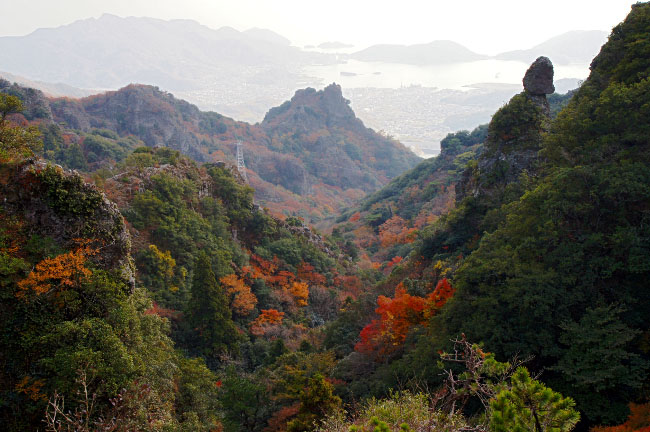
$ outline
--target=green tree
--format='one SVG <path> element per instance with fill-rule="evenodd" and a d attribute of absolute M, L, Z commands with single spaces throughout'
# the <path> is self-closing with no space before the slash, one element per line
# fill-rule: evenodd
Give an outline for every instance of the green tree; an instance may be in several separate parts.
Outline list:
<path fill-rule="evenodd" d="M 617 422 L 629 412 L 628 403 L 634 396 L 634 390 L 638 390 L 643 384 L 648 363 L 630 349 L 630 344 L 640 331 L 629 328 L 621 318 L 622 309 L 611 306 L 589 308 L 578 322 L 567 322 L 560 326 L 564 331 L 559 340 L 568 347 L 555 368 L 563 373 L 565 383 L 577 397 L 578 406 L 588 419 L 603 424 L 609 424 Z"/>
<path fill-rule="evenodd" d="M 218 424 L 219 404 L 218 394 L 220 382 L 212 371 L 207 368 L 204 361 L 200 358 L 188 359 L 179 354 L 177 360 L 179 369 L 176 379 L 177 390 L 175 404 L 176 414 L 183 428 L 194 431 L 206 431 L 215 430 Z"/>
<path fill-rule="evenodd" d="M 33 126 L 25 127 L 10 124 L 7 117 L 12 114 L 22 112 L 23 106 L 19 98 L 15 96 L 0 93 L 0 157 L 4 158 L 20 156 L 27 157 L 32 155 L 42 147 L 41 135 L 39 129 Z"/>
<path fill-rule="evenodd" d="M 574 409 L 575 403 L 571 398 L 565 397 L 549 388 L 540 382 L 531 378 L 526 368 L 520 366 L 512 376 L 509 388 L 503 390 L 490 402 L 491 413 L 490 426 L 492 431 L 497 432 L 560 432 L 572 430 L 580 417 L 578 412 Z"/>
<path fill-rule="evenodd" d="M 223 379 L 222 383 L 220 399 L 224 414 L 224 428 L 226 432 L 255 432 L 263 429 L 271 412 L 275 407 L 263 377 L 259 374 L 255 375 L 244 374 L 230 367 L 226 371 L 226 375 Z"/>
<path fill-rule="evenodd" d="M 237 328 L 232 320 L 227 297 L 222 287 L 218 284 L 211 265 L 210 259 L 206 253 L 202 252 L 196 260 L 194 267 L 194 273 L 192 281 L 191 294 L 187 309 L 187 320 L 192 329 L 194 342 L 192 349 L 209 358 L 214 358 L 219 355 L 238 350 L 238 344 L 240 336 Z"/>
<path fill-rule="evenodd" d="M 297 417 L 288 423 L 287 431 L 294 432 L 313 431 L 317 426 L 317 421 L 324 418 L 339 408 L 341 404 L 341 399 L 337 396 L 333 394 L 333 385 L 326 381 L 322 374 L 316 373 L 313 377 L 309 379 L 308 386 L 301 393 L 301 405 Z"/>

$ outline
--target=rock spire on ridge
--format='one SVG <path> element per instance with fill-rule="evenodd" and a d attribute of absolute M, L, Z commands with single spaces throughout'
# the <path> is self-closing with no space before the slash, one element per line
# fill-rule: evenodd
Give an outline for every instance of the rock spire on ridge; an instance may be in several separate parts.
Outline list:
<path fill-rule="evenodd" d="M 540 56 L 535 61 L 528 69 L 523 79 L 523 86 L 526 91 L 533 95 L 543 95 L 553 93 L 555 90 L 553 83 L 554 70 L 553 65 L 549 58 L 544 56 Z"/>

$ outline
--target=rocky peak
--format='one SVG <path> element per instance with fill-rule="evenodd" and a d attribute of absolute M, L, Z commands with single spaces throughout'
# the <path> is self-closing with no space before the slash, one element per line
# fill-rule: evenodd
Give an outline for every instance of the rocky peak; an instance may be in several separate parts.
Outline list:
<path fill-rule="evenodd" d="M 341 86 L 335 83 L 333 83 L 323 89 L 322 100 L 327 113 L 330 117 L 349 118 L 354 118 L 355 114 L 349 106 L 350 101 L 344 98 L 342 94 Z"/>
<path fill-rule="evenodd" d="M 554 72 L 553 65 L 549 58 L 544 56 L 539 56 L 531 65 L 527 71 L 523 79 L 523 83 L 525 92 L 533 103 L 540 107 L 543 113 L 546 117 L 550 117 L 550 107 L 546 95 L 554 93 L 555 89 L 553 82 Z"/>
<path fill-rule="evenodd" d="M 349 123 L 357 120 L 353 110 L 349 107 L 350 101 L 343 97 L 340 85 L 333 83 L 319 91 L 312 88 L 297 90 L 292 99 L 278 107 L 272 108 L 265 117 L 263 124 L 267 125 L 271 124 L 276 125 L 288 122 L 292 128 L 292 123 L 299 123 L 304 127 L 312 128 L 335 124 Z"/>

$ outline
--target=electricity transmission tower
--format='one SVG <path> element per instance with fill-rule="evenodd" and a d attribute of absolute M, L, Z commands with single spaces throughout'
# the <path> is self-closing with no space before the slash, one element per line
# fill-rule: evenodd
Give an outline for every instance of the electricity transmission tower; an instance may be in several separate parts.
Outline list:
<path fill-rule="evenodd" d="M 247 183 L 248 183 L 248 181 L 246 173 L 246 168 L 244 160 L 243 151 L 243 145 L 241 141 L 237 141 L 236 147 L 237 161 L 237 169 L 240 174 Z"/>

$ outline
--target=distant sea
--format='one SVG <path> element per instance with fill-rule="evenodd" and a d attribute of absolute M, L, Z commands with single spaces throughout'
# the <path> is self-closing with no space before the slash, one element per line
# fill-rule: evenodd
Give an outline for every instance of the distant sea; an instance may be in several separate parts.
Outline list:
<path fill-rule="evenodd" d="M 507 61 L 490 59 L 471 62 L 426 66 L 377 62 L 364 62 L 353 60 L 347 60 L 339 64 L 306 66 L 303 70 L 303 74 L 320 79 L 324 83 L 335 82 L 341 84 L 343 88 L 361 88 L 365 87 L 388 88 L 397 88 L 415 85 L 445 89 L 466 90 L 470 84 L 481 83 L 520 84 L 529 64 L 516 61 Z M 589 65 L 583 64 L 574 65 L 555 65 L 555 80 L 566 78 L 576 78 L 583 79 L 589 75 Z"/>

